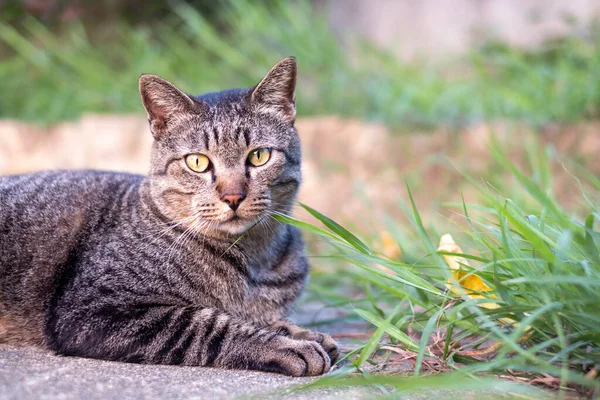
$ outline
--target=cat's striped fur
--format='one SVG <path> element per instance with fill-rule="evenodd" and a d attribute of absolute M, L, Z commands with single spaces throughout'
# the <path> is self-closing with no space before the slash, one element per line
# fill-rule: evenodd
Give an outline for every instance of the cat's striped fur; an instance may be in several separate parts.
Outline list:
<path fill-rule="evenodd" d="M 61 354 L 130 362 L 195 365 L 272 371 L 297 376 L 325 373 L 338 355 L 337 345 L 329 336 L 299 328 L 284 319 L 304 285 L 308 270 L 300 233 L 295 228 L 278 223 L 269 215 L 290 212 L 300 181 L 300 144 L 294 125 L 295 59 L 289 58 L 277 64 L 255 89 L 225 91 L 196 98 L 186 95 L 161 78 L 145 75 L 140 80 L 140 89 L 155 140 L 152 152 L 152 167 L 148 177 L 95 171 L 50 172 L 0 178 L 0 341 L 37 343 Z M 184 157 L 192 152 L 209 155 L 211 170 L 198 175 L 185 166 Z M 271 160 L 257 169 L 245 162 L 249 151 L 256 148 L 271 148 Z M 233 190 L 245 193 L 237 211 L 220 199 Z"/>

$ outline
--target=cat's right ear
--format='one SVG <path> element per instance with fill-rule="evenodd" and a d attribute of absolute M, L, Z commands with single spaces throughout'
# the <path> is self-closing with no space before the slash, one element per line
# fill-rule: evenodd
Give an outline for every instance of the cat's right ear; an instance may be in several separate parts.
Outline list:
<path fill-rule="evenodd" d="M 170 123 L 179 116 L 186 113 L 199 113 L 201 110 L 201 104 L 193 99 L 169 82 L 157 76 L 148 74 L 143 74 L 139 80 L 139 88 L 143 104 L 146 110 L 148 119 L 153 136 L 157 139 L 165 134 Z"/>

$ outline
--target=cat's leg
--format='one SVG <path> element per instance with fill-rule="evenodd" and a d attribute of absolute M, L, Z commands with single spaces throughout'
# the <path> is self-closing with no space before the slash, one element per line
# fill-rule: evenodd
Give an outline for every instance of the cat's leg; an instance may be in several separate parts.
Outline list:
<path fill-rule="evenodd" d="M 336 361 L 339 354 L 339 347 L 336 341 L 328 334 L 314 331 L 300 327 L 286 320 L 281 320 L 271 325 L 270 328 L 278 331 L 279 332 L 296 340 L 304 340 L 313 341 L 319 343 L 328 354 L 332 364 Z"/>
<path fill-rule="evenodd" d="M 209 366 L 233 369 L 248 369 L 274 372 L 295 376 L 313 376 L 327 372 L 331 365 L 330 357 L 317 341 L 293 338 L 279 329 L 261 328 L 249 323 L 245 323 L 217 309 L 170 306 L 144 306 L 121 311 L 112 307 L 85 314 L 58 310 L 50 315 L 47 332 L 50 346 L 59 354 L 128 362 L 159 364 L 175 364 Z"/>

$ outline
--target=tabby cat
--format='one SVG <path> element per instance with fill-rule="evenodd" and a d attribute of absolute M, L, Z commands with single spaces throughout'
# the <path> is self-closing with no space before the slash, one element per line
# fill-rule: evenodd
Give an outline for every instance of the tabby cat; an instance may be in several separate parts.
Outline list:
<path fill-rule="evenodd" d="M 308 267 L 299 230 L 273 220 L 272 214 L 289 214 L 301 180 L 301 148 L 295 125 L 296 60 L 291 57 L 280 61 L 254 88 L 229 90 L 196 97 L 187 95 L 165 80 L 153 75 L 142 75 L 138 85 L 154 139 L 149 176 L 91 171 L 46 172 L 0 178 L 0 342 L 36 343 L 63 355 L 148 364 L 174 364 L 268 371 L 297 376 L 325 374 L 338 355 L 338 347 L 330 336 L 300 328 L 284 319 L 306 282 Z"/>

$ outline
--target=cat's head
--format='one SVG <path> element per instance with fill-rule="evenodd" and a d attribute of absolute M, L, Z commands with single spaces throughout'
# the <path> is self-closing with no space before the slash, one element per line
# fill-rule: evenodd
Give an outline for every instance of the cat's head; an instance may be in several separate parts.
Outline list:
<path fill-rule="evenodd" d="M 300 166 L 301 154 L 299 138 L 294 126 L 295 106 L 296 60 L 292 57 L 279 61 L 255 87 L 247 89 L 236 89 L 195 97 L 186 94 L 164 79 L 151 75 L 142 75 L 139 82 L 142 99 L 154 138 L 150 182 L 152 200 L 159 211 L 172 221 L 199 232 L 236 235 L 244 232 L 272 213 L 277 212 L 288 213 L 294 200 L 301 178 Z"/>

